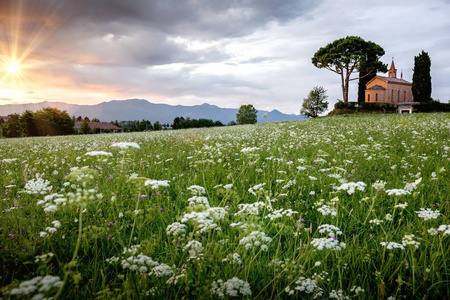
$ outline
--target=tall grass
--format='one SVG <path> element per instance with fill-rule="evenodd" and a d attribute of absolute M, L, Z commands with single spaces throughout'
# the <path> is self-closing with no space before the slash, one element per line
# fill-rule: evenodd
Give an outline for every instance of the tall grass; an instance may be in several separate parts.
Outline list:
<path fill-rule="evenodd" d="M 387 299 L 418 298 L 439 299 L 450 298 L 448 265 L 450 230 L 449 212 L 450 182 L 450 115 L 446 114 L 346 116 L 304 121 L 218 128 L 140 133 L 10 139 L 0 140 L 1 239 L 0 243 L 1 281 L 3 298 L 52 297 L 62 299 L 123 298 L 186 299 L 231 298 L 236 297 L 256 299 L 293 298 L 370 298 Z M 140 148 L 113 147 L 113 143 L 137 143 Z"/>

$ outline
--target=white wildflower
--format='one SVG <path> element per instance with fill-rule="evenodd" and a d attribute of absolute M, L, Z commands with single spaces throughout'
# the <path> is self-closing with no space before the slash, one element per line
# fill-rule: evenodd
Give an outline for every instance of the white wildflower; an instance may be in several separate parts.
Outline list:
<path fill-rule="evenodd" d="M 167 226 L 166 231 L 167 235 L 176 236 L 185 234 L 187 230 L 187 226 L 178 222 L 175 222 Z"/>
<path fill-rule="evenodd" d="M 406 202 L 404 203 L 400 203 L 394 206 L 394 208 L 396 208 L 405 209 L 408 205 L 408 203 Z"/>
<path fill-rule="evenodd" d="M 285 292 L 289 295 L 293 295 L 297 292 L 303 293 L 310 294 L 314 293 L 314 299 L 323 295 L 323 293 L 322 289 L 318 286 L 318 282 L 314 279 L 307 278 L 302 276 L 295 282 L 295 286 L 292 288 L 289 286 L 285 288 Z"/>
<path fill-rule="evenodd" d="M 337 290 L 332 290 L 330 293 L 328 298 L 331 299 L 336 299 L 341 300 L 350 299 L 349 297 L 345 296 L 344 297 L 344 292 L 341 290 L 335 291 Z"/>
<path fill-rule="evenodd" d="M 403 245 L 395 242 L 382 242 L 380 243 L 383 247 L 384 245 L 388 250 L 397 249 L 395 248 L 403 250 L 405 249 Z"/>
<path fill-rule="evenodd" d="M 411 183 L 407 183 L 404 189 L 407 191 L 411 192 L 415 190 L 416 189 L 418 184 L 422 181 L 422 178 L 420 178 L 415 181 L 416 182 Z"/>
<path fill-rule="evenodd" d="M 25 185 L 25 189 L 23 192 L 30 194 L 45 194 L 50 191 L 52 190 L 52 186 L 50 186 L 50 182 L 40 177 L 39 176 L 36 180 L 32 179 L 28 181 Z"/>
<path fill-rule="evenodd" d="M 287 189 L 293 185 L 297 184 L 296 183 L 296 180 L 294 179 L 295 180 L 290 180 L 287 184 L 282 187 L 282 189 Z"/>
<path fill-rule="evenodd" d="M 402 240 L 402 245 L 405 246 L 410 245 L 417 249 L 419 247 L 420 243 L 416 241 L 417 238 L 412 234 L 408 234 L 410 235 L 405 235 Z"/>
<path fill-rule="evenodd" d="M 260 209 L 265 207 L 265 203 L 261 201 L 259 202 L 258 202 L 247 204 L 246 203 L 242 204 L 238 204 L 238 207 L 239 211 L 234 214 L 235 216 L 240 215 L 258 215 L 260 211 Z"/>
<path fill-rule="evenodd" d="M 46 227 L 46 231 L 50 233 L 53 233 L 57 231 L 57 229 L 52 227 Z"/>
<path fill-rule="evenodd" d="M 342 235 L 342 231 L 337 227 L 333 225 L 327 224 L 323 224 L 318 227 L 319 231 L 319 233 L 326 233 L 331 237 L 339 235 Z"/>
<path fill-rule="evenodd" d="M 386 181 L 381 180 L 377 180 L 376 182 L 372 184 L 372 187 L 376 190 L 384 190 L 386 183 Z"/>
<path fill-rule="evenodd" d="M 192 185 L 187 188 L 187 189 L 191 191 L 193 195 L 198 196 L 205 195 L 206 193 L 206 189 L 204 187 L 197 185 Z"/>
<path fill-rule="evenodd" d="M 243 148 L 240 152 L 242 153 L 253 152 L 261 149 L 258 147 L 246 147 L 248 148 Z"/>
<path fill-rule="evenodd" d="M 133 148 L 140 149 L 140 147 L 137 143 L 133 142 L 117 142 L 119 143 L 115 143 L 111 144 L 111 147 L 117 147 L 123 149 Z"/>
<path fill-rule="evenodd" d="M 444 237 L 446 235 L 450 235 L 450 225 L 441 225 L 435 230 L 438 232 L 443 232 Z"/>
<path fill-rule="evenodd" d="M 342 242 L 339 242 L 337 239 L 333 238 L 314 238 L 311 242 L 312 246 L 319 250 L 329 249 L 330 250 L 335 250 L 339 251 L 346 248 L 346 244 Z"/>
<path fill-rule="evenodd" d="M 217 295 L 219 298 L 232 297 L 236 297 L 240 294 L 243 296 L 248 296 L 252 295 L 249 283 L 240 279 L 236 277 L 233 277 L 225 282 L 220 279 L 212 283 L 211 291 L 213 295 Z"/>
<path fill-rule="evenodd" d="M 169 187 L 169 181 L 167 180 L 160 180 L 148 179 L 150 180 L 146 180 L 144 184 L 146 186 L 150 185 L 151 189 L 155 190 L 161 187 Z"/>
<path fill-rule="evenodd" d="M 222 259 L 222 262 L 228 262 L 233 265 L 236 264 L 237 264 L 241 265 L 242 263 L 241 257 L 238 253 L 234 253 L 232 254 L 228 254 L 226 258 Z"/>
<path fill-rule="evenodd" d="M 416 211 L 416 214 L 417 212 L 419 218 L 421 218 L 425 220 L 437 219 L 440 215 L 439 209 L 434 211 L 429 208 L 425 209 L 424 208 L 420 208 L 420 211 Z"/>
<path fill-rule="evenodd" d="M 248 189 L 248 192 L 255 196 L 257 196 L 257 193 L 263 193 L 264 191 L 263 187 L 267 184 L 265 183 L 261 183 L 263 184 L 259 184 L 252 187 Z"/>
<path fill-rule="evenodd" d="M 429 234 L 432 235 L 437 235 L 439 232 L 435 229 L 437 228 L 430 228 L 428 231 Z"/>
<path fill-rule="evenodd" d="M 244 246 L 247 250 L 250 249 L 254 248 L 259 247 L 264 251 L 268 249 L 267 243 L 268 245 L 272 240 L 272 238 L 268 237 L 264 232 L 258 231 L 252 231 L 249 236 L 242 238 L 239 242 L 240 245 L 244 245 Z"/>
<path fill-rule="evenodd" d="M 194 259 L 199 260 L 202 258 L 203 254 L 202 255 L 203 247 L 201 242 L 194 240 L 192 240 L 188 242 L 188 244 L 183 247 L 183 251 L 188 251 L 189 255 L 189 260 Z"/>
<path fill-rule="evenodd" d="M 85 154 L 85 155 L 90 156 L 113 156 L 112 153 L 103 151 L 91 151 L 86 153 Z"/>
<path fill-rule="evenodd" d="M 375 219 L 373 219 L 368 222 L 371 224 L 379 225 L 383 223 L 383 220 Z"/>
<path fill-rule="evenodd" d="M 275 210 L 267 215 L 265 218 L 269 218 L 271 220 L 277 219 L 282 217 L 285 216 L 290 217 L 294 214 L 298 214 L 298 212 L 291 209 L 278 209 L 280 210 Z"/>
<path fill-rule="evenodd" d="M 201 223 L 200 225 L 199 223 L 196 233 L 197 235 L 206 232 L 214 230 L 217 231 L 221 231 L 222 229 L 217 224 L 213 223 Z"/>
<path fill-rule="evenodd" d="M 203 196 L 194 196 L 188 199 L 189 206 L 193 206 L 200 205 L 204 206 L 207 208 L 209 208 L 210 207 L 209 202 L 207 198 Z"/>
<path fill-rule="evenodd" d="M 355 293 L 356 294 L 360 294 L 365 292 L 365 290 L 361 287 L 357 286 L 353 286 L 350 291 Z"/>
<path fill-rule="evenodd" d="M 344 183 L 339 187 L 333 187 L 338 190 L 342 190 L 346 191 L 349 195 L 352 195 L 356 190 L 363 191 L 365 190 L 366 185 L 364 182 L 358 181 L 360 182 L 350 182 Z"/>
<path fill-rule="evenodd" d="M 321 207 L 317 208 L 317 212 L 318 210 L 322 215 L 326 216 L 327 215 L 336 216 L 337 214 L 337 209 L 333 207 L 331 207 L 327 205 L 322 205 Z"/>
<path fill-rule="evenodd" d="M 169 265 L 163 263 L 159 265 L 152 268 L 149 274 L 152 275 L 157 276 L 155 277 L 169 276 L 173 275 L 174 271 L 173 270 Z"/>
<path fill-rule="evenodd" d="M 18 288 L 15 288 L 10 291 L 10 295 L 29 295 L 37 291 L 40 292 L 46 292 L 53 288 L 59 288 L 63 285 L 63 281 L 57 276 L 46 275 L 45 277 L 39 276 L 35 277 L 30 280 L 21 282 Z M 38 294 L 30 299 L 39 299 L 37 298 L 43 299 L 37 296 L 42 294 Z M 27 298 L 30 296 L 26 297 Z"/>
<path fill-rule="evenodd" d="M 388 189 L 390 190 L 386 190 L 386 192 L 388 195 L 392 195 L 399 196 L 411 194 L 411 192 L 403 189 Z"/>

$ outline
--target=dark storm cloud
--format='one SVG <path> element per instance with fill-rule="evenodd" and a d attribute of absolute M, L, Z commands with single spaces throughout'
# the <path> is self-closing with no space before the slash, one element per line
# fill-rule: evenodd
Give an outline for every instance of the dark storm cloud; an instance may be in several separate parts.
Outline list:
<path fill-rule="evenodd" d="M 50 0 L 34 1 L 0 0 L 0 15 L 6 22 L 11 21 L 11 17 L 21 12 L 21 37 L 37 36 L 37 30 L 53 32 L 53 38 L 44 44 L 44 50 L 48 55 L 79 63 L 131 65 L 135 64 L 154 65 L 182 62 L 193 63 L 200 63 L 224 60 L 228 57 L 219 48 L 211 48 L 200 51 L 188 51 L 181 45 L 168 40 L 166 36 L 178 36 L 203 40 L 215 40 L 243 36 L 249 34 L 272 21 L 283 23 L 297 17 L 316 5 L 320 1 L 236 0 L 229 1 L 217 0 L 150 0 L 132 0 L 60 1 Z"/>
<path fill-rule="evenodd" d="M 169 1 L 165 0 L 155 0 L 151 1 L 141 0 L 128 1 L 116 0 L 99 0 L 97 1 L 69 1 L 65 3 L 61 10 L 64 15 L 73 22 L 91 22 L 99 24 L 112 23 L 121 23 L 137 27 L 146 26 L 158 29 L 168 34 L 200 36 L 204 38 L 211 38 L 237 36 L 252 32 L 256 27 L 261 26 L 270 21 L 286 22 L 302 14 L 320 1 L 241 0 L 228 1 L 218 0 L 198 0 L 194 1 L 178 0 Z"/>

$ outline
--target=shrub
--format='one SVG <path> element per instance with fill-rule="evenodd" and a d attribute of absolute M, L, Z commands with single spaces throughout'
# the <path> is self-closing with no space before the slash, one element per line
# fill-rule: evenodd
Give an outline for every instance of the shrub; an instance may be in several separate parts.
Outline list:
<path fill-rule="evenodd" d="M 390 112 L 395 112 L 396 110 L 396 108 L 394 104 L 386 103 L 376 103 L 368 102 L 364 102 L 362 103 L 361 103 L 358 110 L 361 111 L 372 111 L 377 112 L 375 111 Z"/>
<path fill-rule="evenodd" d="M 438 101 L 432 101 L 430 102 L 422 102 L 414 103 L 413 106 L 413 111 L 416 112 L 450 112 L 450 104 L 444 103 L 442 103 Z"/>

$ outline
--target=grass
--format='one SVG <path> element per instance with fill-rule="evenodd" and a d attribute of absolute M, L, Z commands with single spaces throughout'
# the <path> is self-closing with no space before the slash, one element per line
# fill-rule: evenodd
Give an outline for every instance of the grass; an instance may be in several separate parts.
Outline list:
<path fill-rule="evenodd" d="M 3 298 L 30 298 L 37 295 L 62 299 L 122 298 L 179 299 L 241 298 L 258 299 L 293 298 L 420 298 L 439 299 L 450 298 L 448 265 L 450 229 L 449 215 L 450 177 L 450 114 L 354 115 L 303 121 L 203 129 L 140 133 L 10 139 L 0 140 L 1 200 L 0 242 L 1 282 Z M 122 149 L 111 145 L 120 142 L 137 143 L 140 148 Z M 156 185 L 144 184 L 151 179 L 156 180 Z M 187 189 L 194 185 L 202 187 L 194 191 Z M 393 189 L 400 195 L 389 195 Z"/>

